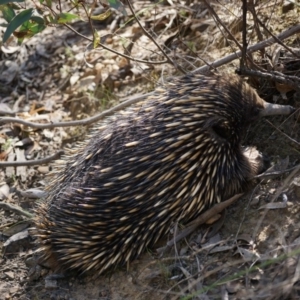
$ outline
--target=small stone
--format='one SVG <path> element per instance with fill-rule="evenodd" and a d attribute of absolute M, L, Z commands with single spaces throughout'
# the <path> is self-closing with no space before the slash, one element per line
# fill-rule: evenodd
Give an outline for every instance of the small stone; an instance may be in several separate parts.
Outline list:
<path fill-rule="evenodd" d="M 275 195 L 276 189 L 274 188 L 270 188 L 269 191 L 269 193 L 273 195 L 274 193 Z"/>
<path fill-rule="evenodd" d="M 28 249 L 31 247 L 29 234 L 27 229 L 24 230 L 19 232 L 10 237 L 3 245 L 3 248 L 6 254 L 11 253 L 15 253 L 19 252 L 21 248 L 24 249 L 24 248 Z"/>
<path fill-rule="evenodd" d="M 188 251 L 188 247 L 184 247 L 180 249 L 180 256 L 186 255 L 187 251 Z"/>
<path fill-rule="evenodd" d="M 9 271 L 5 272 L 4 273 L 8 279 L 13 280 L 15 278 L 14 273 L 15 272 Z"/>
<path fill-rule="evenodd" d="M 256 195 L 258 196 L 255 196 L 252 200 L 250 204 L 251 206 L 255 206 L 259 204 L 260 199 L 261 195 Z"/>
<path fill-rule="evenodd" d="M 47 279 L 46 277 L 45 282 L 45 288 L 48 290 L 52 290 L 57 288 L 58 287 L 57 282 L 57 280 Z"/>
<path fill-rule="evenodd" d="M 10 289 L 9 291 L 11 295 L 15 295 L 19 290 L 19 287 L 16 286 L 11 288 Z"/>
<path fill-rule="evenodd" d="M 35 266 L 36 264 L 36 260 L 32 257 L 28 257 L 25 261 L 26 266 L 29 268 L 31 268 Z"/>
<path fill-rule="evenodd" d="M 47 166 L 39 166 L 38 169 L 39 173 L 44 174 L 50 173 L 49 172 L 49 167 Z"/>

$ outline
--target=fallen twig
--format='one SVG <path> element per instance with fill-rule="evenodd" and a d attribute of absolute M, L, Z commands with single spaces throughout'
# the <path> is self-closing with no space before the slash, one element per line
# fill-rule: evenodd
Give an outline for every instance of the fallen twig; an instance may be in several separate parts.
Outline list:
<path fill-rule="evenodd" d="M 3 202 L 0 202 L 0 207 L 7 210 L 12 211 L 20 215 L 21 215 L 25 216 L 29 218 L 33 218 L 34 215 L 24 210 L 20 207 Z"/>
<path fill-rule="evenodd" d="M 58 152 L 53 155 L 42 159 L 34 160 L 20 161 L 4 162 L 0 162 L 0 167 L 13 167 L 28 166 L 39 165 L 49 163 L 49 162 L 58 158 L 63 154 L 64 154 L 64 152 L 63 150 L 59 150 Z"/>
<path fill-rule="evenodd" d="M 213 206 L 213 207 L 206 211 L 193 221 L 187 224 L 187 227 L 183 230 L 171 240 L 168 242 L 166 246 L 158 249 L 158 253 L 162 253 L 169 249 L 175 244 L 195 230 L 197 227 L 204 223 L 215 215 L 221 212 L 230 205 L 239 199 L 243 194 L 237 194 L 229 199 Z"/>
<path fill-rule="evenodd" d="M 291 168 L 283 170 L 277 171 L 273 171 L 269 172 L 267 171 L 261 174 L 255 176 L 252 178 L 254 178 L 258 179 L 256 178 L 264 179 L 277 176 L 290 172 L 296 169 L 299 169 L 300 167 L 299 163 L 298 165 L 295 166 Z"/>
<path fill-rule="evenodd" d="M 298 146 L 300 146 L 300 143 L 294 139 L 292 138 L 288 135 L 272 124 L 270 121 L 266 120 L 264 121 L 266 122 L 272 126 L 272 127 L 283 135 L 287 138 L 293 143 Z"/>
<path fill-rule="evenodd" d="M 300 24 L 299 24 L 290 28 L 276 36 L 276 38 L 272 37 L 268 39 L 248 47 L 247 49 L 247 53 L 251 53 L 264 48 L 271 45 L 276 42 L 276 39 L 283 41 L 281 40 L 283 40 L 299 32 L 300 32 Z M 242 55 L 242 51 L 238 51 L 236 52 L 231 54 L 227 56 L 217 60 L 213 62 L 209 65 L 203 66 L 194 70 L 193 73 L 200 73 L 204 74 L 208 72 L 210 70 L 221 66 L 241 57 Z"/>
<path fill-rule="evenodd" d="M 279 72 L 273 72 L 269 73 L 263 72 L 257 70 L 243 69 L 239 69 L 236 73 L 240 75 L 254 76 L 257 77 L 264 78 L 272 80 L 277 81 L 280 83 L 284 83 L 289 85 L 295 89 L 295 90 L 299 90 L 300 78 L 296 76 L 286 75 Z"/>
<path fill-rule="evenodd" d="M 168 62 L 167 60 L 161 61 L 150 61 L 139 59 L 133 57 L 117 51 L 104 45 L 104 44 L 99 42 L 98 45 L 108 51 L 123 57 L 129 60 L 141 63 L 157 65 L 164 64 Z M 68 24 L 64 24 L 68 29 L 72 31 L 79 36 L 91 42 L 91 46 L 93 44 L 93 40 L 81 34 Z"/>
<path fill-rule="evenodd" d="M 154 93 L 149 93 L 147 94 L 140 95 L 128 100 L 121 103 L 112 108 L 98 114 L 92 117 L 87 118 L 80 120 L 73 121 L 67 122 L 58 122 L 42 124 L 30 122 L 21 119 L 9 117 L 4 117 L 0 118 L 0 123 L 8 123 L 10 122 L 24 125 L 30 127 L 40 129 L 48 129 L 58 127 L 84 126 L 86 126 L 98 121 L 108 116 L 113 114 L 115 112 L 140 101 L 142 99 Z"/>

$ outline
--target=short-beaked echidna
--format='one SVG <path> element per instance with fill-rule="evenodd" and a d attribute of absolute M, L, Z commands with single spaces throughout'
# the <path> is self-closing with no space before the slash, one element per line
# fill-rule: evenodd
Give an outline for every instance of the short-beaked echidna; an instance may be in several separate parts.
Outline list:
<path fill-rule="evenodd" d="M 250 158 L 240 144 L 242 133 L 248 125 L 259 117 L 272 114 L 287 114 L 292 111 L 292 107 L 270 104 L 261 99 L 253 88 L 234 75 L 217 75 L 210 77 L 193 74 L 177 78 L 163 88 L 158 88 L 153 95 L 133 106 L 109 118 L 95 127 L 89 138 L 66 156 L 64 166 L 56 169 L 56 175 L 49 189 L 49 196 L 37 209 L 35 223 L 36 235 L 45 259 L 54 257 L 59 267 L 86 271 L 92 269 L 100 273 L 114 265 L 122 265 L 135 258 L 146 248 L 153 245 L 176 222 L 184 223 L 193 219 L 209 207 L 245 189 L 251 180 L 260 170 L 261 161 Z"/>

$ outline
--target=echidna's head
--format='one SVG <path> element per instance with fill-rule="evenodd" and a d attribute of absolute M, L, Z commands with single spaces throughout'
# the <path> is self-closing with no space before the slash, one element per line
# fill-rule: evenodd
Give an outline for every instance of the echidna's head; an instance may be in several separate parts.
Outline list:
<path fill-rule="evenodd" d="M 217 140 L 221 143 L 228 143 L 232 145 L 236 145 L 240 143 L 241 137 L 246 127 L 263 116 L 279 114 L 288 114 L 292 112 L 293 108 L 289 106 L 276 105 L 265 102 L 257 93 L 254 89 L 237 76 L 233 75 L 226 75 L 210 77 L 205 77 L 201 75 L 187 75 L 173 85 L 177 87 L 170 90 L 170 95 L 174 100 L 174 104 L 180 106 L 180 105 L 191 106 L 191 108 L 182 109 L 183 114 L 194 112 L 194 119 L 198 121 L 200 126 L 210 132 L 213 139 Z M 190 113 L 188 119 L 192 117 Z"/>
<path fill-rule="evenodd" d="M 252 123 L 259 119 L 261 113 L 264 109 L 264 105 L 265 101 L 259 97 L 256 91 L 236 76 L 230 76 L 226 77 L 219 77 L 211 80 L 212 93 L 214 93 L 215 97 L 211 97 L 211 103 L 213 107 L 206 110 L 204 105 L 203 110 L 207 112 L 208 117 L 203 127 L 210 126 L 212 135 L 219 139 L 219 142 L 225 142 L 234 145 L 240 143 L 243 134 L 246 128 Z"/>
<path fill-rule="evenodd" d="M 248 152 L 243 149 L 240 144 L 244 132 L 247 127 L 261 116 L 276 114 L 287 114 L 292 112 L 292 107 L 269 104 L 259 97 L 256 91 L 238 77 L 228 75 L 209 77 L 204 77 L 200 75 L 188 75 L 171 84 L 168 90 L 168 100 L 163 99 L 162 105 L 172 105 L 169 111 L 164 131 L 171 136 L 176 136 L 180 140 L 187 139 L 173 151 L 179 152 L 179 146 L 182 153 L 186 152 L 182 165 L 187 166 L 186 170 L 198 169 L 197 176 L 203 190 L 216 192 L 207 195 L 209 204 L 219 201 L 236 192 L 243 190 L 243 186 L 259 171 L 259 164 L 248 158 Z M 177 130 L 173 129 L 173 124 L 177 125 Z M 168 117 L 172 117 L 171 122 Z"/>

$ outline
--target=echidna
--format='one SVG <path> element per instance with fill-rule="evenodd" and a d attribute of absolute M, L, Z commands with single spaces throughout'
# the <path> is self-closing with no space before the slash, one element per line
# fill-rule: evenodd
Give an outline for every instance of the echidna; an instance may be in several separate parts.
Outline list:
<path fill-rule="evenodd" d="M 283 106 L 270 104 L 261 99 L 253 88 L 234 75 L 218 75 L 207 77 L 197 74 L 191 74 L 176 79 L 165 87 L 157 89 L 153 95 L 136 105 L 116 114 L 95 127 L 90 137 L 64 158 L 64 166 L 56 169 L 57 174 L 49 189 L 49 196 L 37 209 L 35 224 L 37 237 L 45 259 L 54 257 L 59 267 L 86 271 L 92 269 L 100 273 L 115 265 L 122 265 L 135 258 L 146 248 L 151 246 L 170 229 L 175 222 L 186 222 L 195 218 L 202 212 L 214 204 L 224 200 L 246 188 L 254 175 L 260 172 L 261 159 L 249 158 L 248 152 L 240 144 L 242 134 L 247 126 L 262 116 L 274 114 L 289 114 L 293 109 L 289 106 Z"/>

